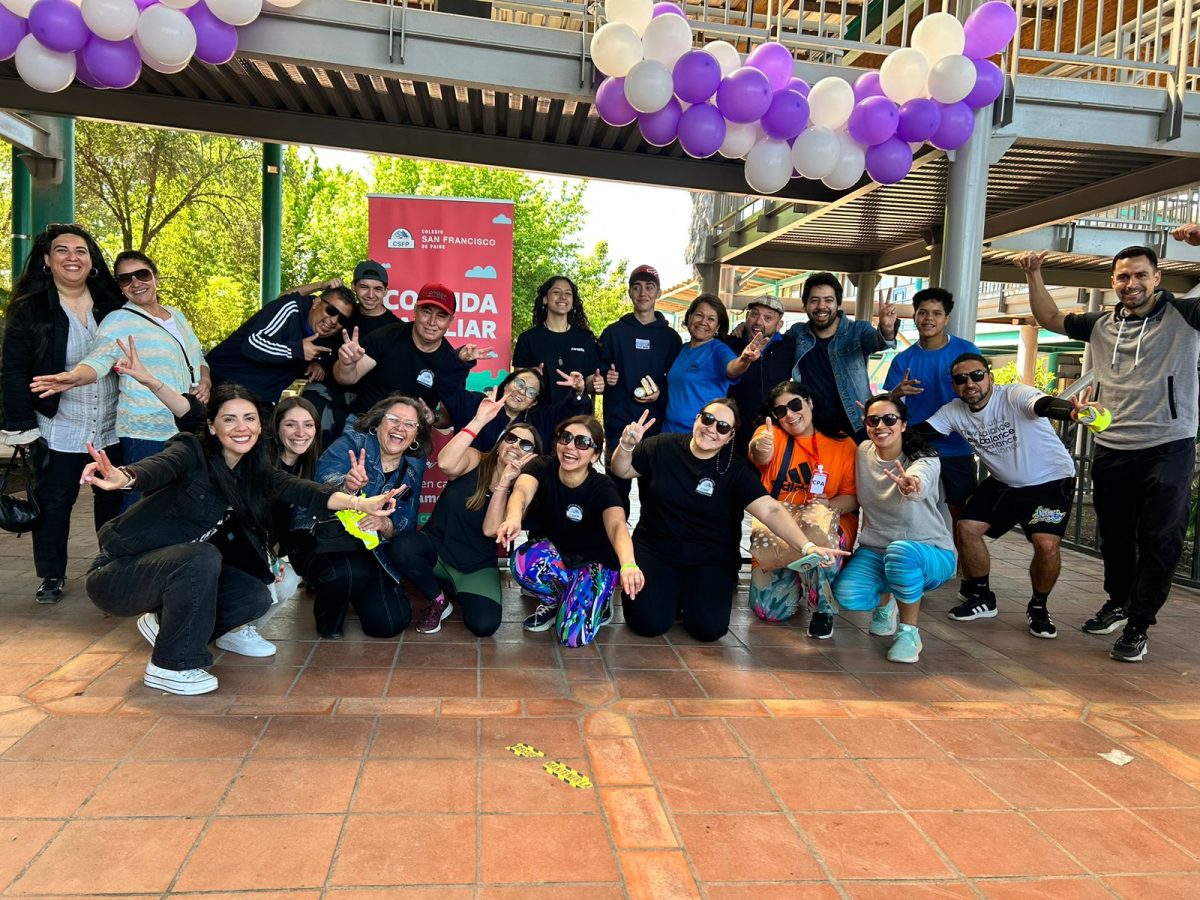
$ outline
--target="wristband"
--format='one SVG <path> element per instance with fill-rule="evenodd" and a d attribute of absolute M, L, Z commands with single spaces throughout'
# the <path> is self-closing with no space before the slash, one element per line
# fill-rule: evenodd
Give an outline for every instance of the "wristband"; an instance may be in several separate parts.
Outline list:
<path fill-rule="evenodd" d="M 636 562 L 630 562 L 621 565 L 619 570 L 624 571 L 628 569 L 641 569 Z"/>
<path fill-rule="evenodd" d="M 463 427 L 460 431 L 469 435 L 474 441 L 478 436 L 477 432 L 474 431 L 469 428 Z"/>
<path fill-rule="evenodd" d="M 125 475 L 128 480 L 126 484 L 120 489 L 123 491 L 131 491 L 136 481 L 136 476 L 125 468 L 124 466 L 118 466 L 118 471 Z"/>

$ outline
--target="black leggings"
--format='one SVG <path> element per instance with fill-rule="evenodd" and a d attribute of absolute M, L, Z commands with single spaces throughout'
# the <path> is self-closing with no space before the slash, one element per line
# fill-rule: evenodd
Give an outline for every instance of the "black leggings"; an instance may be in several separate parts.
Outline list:
<path fill-rule="evenodd" d="M 636 633 L 643 636 L 656 636 L 666 633 L 674 622 L 677 608 L 682 607 L 684 629 L 696 640 L 707 642 L 716 641 L 727 633 L 740 565 L 733 562 L 684 565 L 656 554 L 638 542 L 635 546 L 636 558 L 645 578 L 645 586 L 635 599 L 623 596 L 623 607 L 626 624 Z"/>
<path fill-rule="evenodd" d="M 432 539 L 425 532 L 406 532 L 394 538 L 388 545 L 389 557 L 400 572 L 429 599 L 433 599 L 440 592 L 457 603 L 463 615 L 464 623 L 475 636 L 486 637 L 493 635 L 500 625 L 502 609 L 501 604 L 485 596 L 467 592 L 458 592 L 450 580 L 437 577 L 434 572 L 438 562 L 437 550 Z"/>

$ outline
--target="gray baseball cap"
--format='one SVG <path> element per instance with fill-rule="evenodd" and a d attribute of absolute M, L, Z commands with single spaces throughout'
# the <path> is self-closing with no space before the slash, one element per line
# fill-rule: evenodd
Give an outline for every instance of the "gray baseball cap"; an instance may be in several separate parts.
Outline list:
<path fill-rule="evenodd" d="M 783 302 L 779 299 L 771 296 L 764 296 L 760 297 L 756 297 L 745 306 L 747 311 L 754 306 L 763 306 L 773 310 L 782 315 L 786 312 Z"/>

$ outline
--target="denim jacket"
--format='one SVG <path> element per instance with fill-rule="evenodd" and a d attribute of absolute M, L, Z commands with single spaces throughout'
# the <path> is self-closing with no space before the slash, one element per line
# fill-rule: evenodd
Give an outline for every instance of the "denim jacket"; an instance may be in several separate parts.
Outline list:
<path fill-rule="evenodd" d="M 873 353 L 895 348 L 897 340 L 885 340 L 878 330 L 867 321 L 849 319 L 839 312 L 837 329 L 829 346 L 829 355 L 841 403 L 854 430 L 858 431 L 863 428 L 862 411 L 856 404 L 866 400 L 871 394 L 866 362 Z M 808 322 L 795 323 L 789 330 L 788 335 L 796 339 L 796 352 L 793 378 L 802 382 L 799 363 L 803 356 L 815 347 L 817 340 Z"/>

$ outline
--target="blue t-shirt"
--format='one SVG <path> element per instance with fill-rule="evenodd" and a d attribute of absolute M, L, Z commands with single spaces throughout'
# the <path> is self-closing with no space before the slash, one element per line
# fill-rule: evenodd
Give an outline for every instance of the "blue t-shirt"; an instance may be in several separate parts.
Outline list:
<path fill-rule="evenodd" d="M 922 393 L 903 398 L 910 413 L 910 423 L 915 425 L 924 422 L 945 404 L 957 398 L 952 385 L 950 370 L 952 361 L 963 353 L 979 353 L 977 346 L 970 341 L 951 335 L 947 344 L 938 350 L 925 350 L 915 343 L 897 355 L 892 362 L 883 386 L 885 390 L 891 390 L 901 381 L 907 369 L 912 379 L 919 380 Z M 931 441 L 941 456 L 949 457 L 970 455 L 972 450 L 965 440 L 957 433 Z"/>
<path fill-rule="evenodd" d="M 668 373 L 668 400 L 664 432 L 691 433 L 696 416 L 705 404 L 726 394 L 730 385 L 736 381 L 727 377 L 727 365 L 739 356 L 721 341 L 714 339 L 694 348 L 685 342 Z"/>

